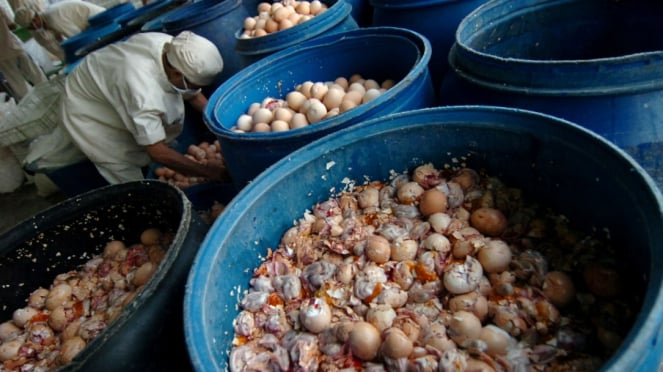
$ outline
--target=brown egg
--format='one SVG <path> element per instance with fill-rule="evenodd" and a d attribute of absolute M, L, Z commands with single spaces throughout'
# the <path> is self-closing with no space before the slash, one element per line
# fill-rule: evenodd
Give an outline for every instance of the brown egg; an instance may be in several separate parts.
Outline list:
<path fill-rule="evenodd" d="M 431 189 L 427 190 L 423 193 L 419 202 L 419 209 L 422 214 L 427 217 L 435 213 L 442 212 L 446 212 L 448 205 L 447 196 L 443 192 L 436 188 Z"/>
<path fill-rule="evenodd" d="M 479 337 L 479 339 L 485 342 L 488 347 L 487 354 L 494 356 L 498 355 L 505 356 L 511 347 L 516 344 L 516 342 L 509 333 L 494 325 L 489 324 L 482 328 Z"/>
<path fill-rule="evenodd" d="M 553 305 L 560 307 L 562 307 L 570 303 L 575 297 L 575 293 L 576 293 L 574 284 L 570 277 L 565 273 L 560 271 L 551 271 L 546 274 L 542 287 L 544 294 Z"/>
<path fill-rule="evenodd" d="M 389 261 L 391 250 L 390 244 L 388 240 L 382 236 L 378 235 L 372 235 L 368 237 L 366 246 L 365 251 L 366 257 L 370 260 L 379 264 Z"/>
<path fill-rule="evenodd" d="M 0 324 L 0 343 L 7 340 L 11 339 L 15 335 L 21 332 L 21 330 L 11 321 L 4 321 L 6 322 Z"/>
<path fill-rule="evenodd" d="M 162 236 L 162 233 L 159 229 L 155 228 L 149 228 L 145 230 L 141 233 L 140 239 L 141 243 L 146 246 L 159 244 L 159 242 Z"/>
<path fill-rule="evenodd" d="M 141 286 L 147 283 L 157 269 L 157 265 L 151 262 L 146 262 L 137 269 L 136 268 L 135 274 L 132 280 L 133 284 L 137 286 Z"/>
<path fill-rule="evenodd" d="M 4 362 L 5 361 L 15 358 L 18 354 L 19 350 L 23 344 L 23 341 L 19 338 L 14 339 L 6 341 L 0 344 L 0 361 Z"/>
<path fill-rule="evenodd" d="M 61 363 L 64 364 L 70 363 L 74 358 L 77 355 L 86 347 L 86 343 L 80 336 L 76 336 L 69 339 L 62 344 L 59 357 Z"/>
<path fill-rule="evenodd" d="M 406 358 L 413 352 L 413 343 L 401 329 L 397 328 L 390 328 L 385 331 L 385 338 L 381 347 L 381 353 L 385 356 L 393 359 Z"/>
<path fill-rule="evenodd" d="M 452 316 L 448 325 L 448 330 L 447 332 L 450 338 L 459 345 L 462 346 L 466 341 L 473 340 L 479 337 L 481 332 L 482 327 L 481 322 L 477 316 L 470 312 L 466 311 L 456 311 Z"/>
<path fill-rule="evenodd" d="M 591 263 L 583 270 L 583 275 L 585 283 L 589 290 L 594 294 L 601 297 L 611 297 L 621 293 L 621 278 L 616 269 L 607 265 L 599 263 Z"/>
<path fill-rule="evenodd" d="M 486 207 L 481 207 L 474 211 L 470 216 L 470 224 L 485 235 L 493 237 L 499 236 L 503 234 L 507 227 L 507 219 L 501 211 L 497 209 Z"/>
<path fill-rule="evenodd" d="M 362 360 L 369 361 L 375 358 L 377 355 L 381 345 L 381 339 L 379 331 L 374 326 L 367 322 L 359 321 L 354 324 L 348 338 L 348 343 L 353 355 L 354 356 Z"/>
<path fill-rule="evenodd" d="M 106 245 L 104 249 L 103 256 L 105 258 L 113 258 L 121 251 L 126 249 L 126 247 L 124 243 L 120 241 L 115 240 L 108 243 Z"/>
<path fill-rule="evenodd" d="M 50 310 L 53 310 L 57 307 L 62 305 L 67 301 L 71 300 L 72 292 L 72 287 L 68 284 L 60 284 L 55 286 L 50 290 L 49 294 L 46 299 L 45 303 L 45 307 Z"/>

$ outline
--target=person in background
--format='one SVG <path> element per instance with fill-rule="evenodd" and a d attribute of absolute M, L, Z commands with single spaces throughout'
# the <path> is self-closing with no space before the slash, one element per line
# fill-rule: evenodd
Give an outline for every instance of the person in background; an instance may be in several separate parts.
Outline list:
<path fill-rule="evenodd" d="M 14 99 L 19 100 L 25 96 L 34 85 L 47 81 L 46 75 L 36 62 L 29 56 L 25 50 L 21 41 L 12 31 L 16 26 L 14 22 L 14 13 L 7 0 L 0 0 L 0 71 L 6 80 L 13 93 Z"/>
<path fill-rule="evenodd" d="M 47 50 L 60 60 L 64 61 L 65 54 L 60 44 L 64 40 L 80 33 L 89 27 L 88 18 L 107 10 L 103 7 L 89 2 L 78 0 L 66 0 L 51 5 L 42 10 L 37 2 L 30 2 L 17 9 L 15 13 L 15 22 L 22 27 L 30 30 L 35 40 Z"/>
<path fill-rule="evenodd" d="M 223 69 L 223 59 L 218 49 L 211 41 L 190 31 L 184 31 L 174 37 L 165 33 L 153 32 L 135 34 L 126 40 L 110 44 L 87 55 L 82 61 L 65 79 L 65 89 L 61 104 L 62 123 L 72 140 L 95 165 L 100 174 L 111 184 L 125 182 L 144 178 L 143 170 L 152 160 L 187 176 L 203 177 L 216 181 L 228 180 L 228 174 L 223 160 L 209 160 L 203 165 L 184 156 L 166 144 L 182 132 L 185 111 L 184 100 L 188 101 L 193 108 L 202 112 L 208 101 L 199 88 L 212 84 Z"/>

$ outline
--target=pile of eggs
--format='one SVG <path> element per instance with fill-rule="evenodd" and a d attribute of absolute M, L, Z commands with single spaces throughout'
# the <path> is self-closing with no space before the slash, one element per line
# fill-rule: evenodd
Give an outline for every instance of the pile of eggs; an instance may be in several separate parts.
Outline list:
<path fill-rule="evenodd" d="M 165 249 L 172 241 L 172 234 L 167 234 L 156 228 L 148 228 L 141 233 L 140 243 L 127 246 L 123 241 L 115 240 L 107 243 L 102 253 L 94 256 L 78 269 L 57 275 L 49 288 L 40 287 L 33 291 L 27 300 L 27 306 L 15 310 L 11 319 L 0 324 L 0 370 L 51 370 L 67 364 L 110 324 L 144 287 L 156 271 L 166 253 Z"/>
<path fill-rule="evenodd" d="M 244 20 L 243 31 L 240 35 L 240 38 L 248 38 L 259 37 L 287 29 L 307 21 L 314 17 L 323 13 L 328 9 L 327 5 L 318 0 L 308 1 L 284 0 L 271 4 L 265 1 L 257 5 L 258 15 L 253 17 L 248 17 Z"/>
<path fill-rule="evenodd" d="M 257 132 L 280 132 L 304 127 L 345 112 L 377 98 L 393 86 L 395 82 L 391 79 L 387 79 L 380 83 L 373 79 L 365 79 L 359 74 L 354 74 L 349 78 L 339 77 L 333 81 L 319 82 L 307 81 L 296 86 L 294 90 L 286 94 L 285 99 L 267 97 L 261 102 L 252 103 L 247 112 L 241 115 L 231 130 L 238 133 Z"/>
<path fill-rule="evenodd" d="M 200 177 L 186 176 L 167 167 L 163 166 L 155 169 L 154 174 L 159 180 L 167 182 L 181 189 L 183 189 L 208 181 L 205 177 Z M 187 152 L 184 156 L 201 164 L 206 164 L 207 160 L 222 158 L 221 151 L 221 147 L 219 141 L 215 141 L 211 143 L 204 141 L 198 145 L 192 144 L 188 147 Z"/>

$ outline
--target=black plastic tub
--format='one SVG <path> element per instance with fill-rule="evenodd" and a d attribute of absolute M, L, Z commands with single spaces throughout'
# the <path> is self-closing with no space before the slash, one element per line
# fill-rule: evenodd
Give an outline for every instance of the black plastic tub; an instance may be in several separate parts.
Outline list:
<path fill-rule="evenodd" d="M 183 192 L 171 185 L 158 181 L 137 181 L 100 188 L 68 199 L 24 221 L 0 236 L 0 321 L 10 320 L 14 310 L 24 307 L 31 292 L 41 286 L 47 288 L 58 274 L 73 270 L 96 254 L 111 240 L 121 240 L 127 245 L 140 242 L 140 234 L 150 226 L 174 233 L 174 238 L 158 268 L 144 288 L 122 311 L 120 315 L 95 338 L 67 365 L 59 370 L 118 371 L 176 370 L 183 371 L 191 369 L 184 340 L 182 307 L 185 281 L 194 257 L 209 227 L 200 218 Z"/>

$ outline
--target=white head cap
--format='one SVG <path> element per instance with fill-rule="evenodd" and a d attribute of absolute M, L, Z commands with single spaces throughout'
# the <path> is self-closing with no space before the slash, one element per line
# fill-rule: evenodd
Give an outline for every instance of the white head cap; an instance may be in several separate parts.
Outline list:
<path fill-rule="evenodd" d="M 223 69 L 223 59 L 216 45 L 207 39 L 192 32 L 188 31 L 184 31 L 173 38 L 171 42 L 165 45 L 166 58 L 170 64 L 182 73 L 187 80 L 200 86 L 206 86 L 212 83 L 217 76 Z"/>

